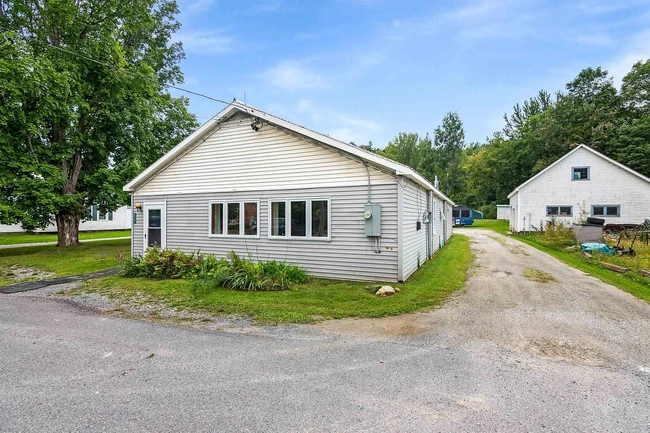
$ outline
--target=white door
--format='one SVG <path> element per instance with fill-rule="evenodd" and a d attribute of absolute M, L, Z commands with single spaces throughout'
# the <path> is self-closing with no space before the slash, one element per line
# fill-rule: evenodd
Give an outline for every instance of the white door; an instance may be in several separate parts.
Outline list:
<path fill-rule="evenodd" d="M 145 203 L 144 208 L 144 243 L 145 249 L 152 247 L 166 247 L 166 203 Z"/>

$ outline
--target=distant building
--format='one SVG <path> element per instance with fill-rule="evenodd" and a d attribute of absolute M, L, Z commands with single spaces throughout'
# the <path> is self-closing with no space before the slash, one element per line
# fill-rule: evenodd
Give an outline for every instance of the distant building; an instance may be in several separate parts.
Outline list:
<path fill-rule="evenodd" d="M 551 219 L 568 223 L 577 222 L 589 216 L 604 219 L 607 224 L 641 224 L 646 219 L 650 218 L 650 179 L 622 164 L 584 145 L 580 145 L 564 156 L 519 186 L 508 196 L 510 200 L 510 229 L 516 232 L 538 230 Z"/>
<path fill-rule="evenodd" d="M 509 220 L 510 218 L 510 205 L 506 204 L 507 205 L 497 205 L 497 220 Z"/>
<path fill-rule="evenodd" d="M 93 206 L 89 209 L 90 213 L 90 219 L 80 222 L 79 227 L 79 232 L 92 231 L 117 230 L 130 229 L 132 224 L 132 214 L 130 206 L 124 206 L 119 208 L 114 212 L 109 212 L 105 214 L 98 211 L 96 206 Z M 13 225 L 0 225 L 0 233 L 14 233 L 25 232 L 19 224 Z M 38 233 L 51 232 L 57 232 L 56 224 L 53 222 L 44 229 L 38 229 L 34 231 Z"/>

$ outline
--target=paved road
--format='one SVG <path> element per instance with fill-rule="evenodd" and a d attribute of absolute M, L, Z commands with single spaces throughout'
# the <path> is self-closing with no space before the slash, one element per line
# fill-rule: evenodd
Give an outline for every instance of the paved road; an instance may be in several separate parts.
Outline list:
<path fill-rule="evenodd" d="M 52 242 L 48 242 L 26 243 L 18 244 L 0 245 L 0 249 L 8 249 L 26 247 L 42 246 L 55 245 L 58 243 L 54 241 Z M 123 236 L 121 237 L 100 238 L 96 239 L 87 239 L 81 240 L 81 243 L 94 242 L 105 241 L 126 239 L 130 239 L 130 235 L 125 237 Z"/>
<path fill-rule="evenodd" d="M 478 265 L 465 290 L 444 307 L 431 313 L 374 321 L 335 321 L 316 327 L 260 328 L 257 335 L 228 332 L 209 332 L 100 315 L 32 293 L 0 296 L 0 431 L 120 431 L 319 432 L 323 431 L 522 432 L 649 432 L 650 424 L 650 305 L 586 276 L 529 247 L 482 230 L 466 230 L 474 239 Z M 534 283 L 519 276 L 526 267 L 541 268 L 559 280 L 555 283 Z"/>

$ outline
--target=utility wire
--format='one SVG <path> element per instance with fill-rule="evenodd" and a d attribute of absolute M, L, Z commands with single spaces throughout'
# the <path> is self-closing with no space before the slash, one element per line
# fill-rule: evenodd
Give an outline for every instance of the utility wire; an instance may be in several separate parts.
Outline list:
<path fill-rule="evenodd" d="M 86 60 L 112 69 L 145 79 L 146 80 L 165 87 L 170 88 L 217 102 L 228 105 L 233 103 L 222 100 L 200 93 L 169 84 L 162 84 L 157 80 L 146 76 L 142 74 L 125 69 L 121 69 L 116 66 L 91 58 L 82 54 L 47 43 L 49 47 L 68 54 L 82 58 Z"/>

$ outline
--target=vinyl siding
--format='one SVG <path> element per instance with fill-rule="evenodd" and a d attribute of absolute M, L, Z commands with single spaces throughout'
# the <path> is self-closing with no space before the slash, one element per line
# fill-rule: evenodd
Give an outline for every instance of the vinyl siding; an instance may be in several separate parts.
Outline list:
<path fill-rule="evenodd" d="M 365 166 L 354 156 L 349 157 L 277 127 L 266 125 L 257 132 L 250 127 L 251 119 L 242 113 L 234 116 L 219 127 L 204 141 L 178 158 L 136 191 L 138 195 L 182 194 L 206 192 L 262 191 L 348 186 L 367 185 L 367 174 Z M 373 185 L 394 183 L 397 179 L 394 175 L 370 166 L 370 177 Z"/>
<path fill-rule="evenodd" d="M 533 230 L 550 219 L 546 214 L 546 205 L 569 205 L 573 207 L 573 217 L 557 217 L 559 221 L 570 223 L 580 221 L 580 206 L 590 213 L 592 205 L 620 205 L 620 217 L 597 217 L 606 219 L 606 224 L 641 224 L 650 214 L 650 183 L 630 173 L 595 154 L 585 149 L 581 148 L 524 187 L 510 199 L 511 206 L 519 205 L 517 220 L 513 222 L 517 231 Z M 590 166 L 590 180 L 572 181 L 572 167 L 583 167 Z"/>
<path fill-rule="evenodd" d="M 403 205 L 402 236 L 403 241 L 402 250 L 402 279 L 405 280 L 414 272 L 427 260 L 427 225 L 422 222 L 421 230 L 417 230 L 417 221 L 422 221 L 422 215 L 427 209 L 427 200 L 428 192 L 414 183 L 405 178 L 401 177 L 400 182 L 402 190 L 402 207 Z"/>
<path fill-rule="evenodd" d="M 365 237 L 363 212 L 367 197 L 367 186 L 338 187 L 221 193 L 162 194 L 153 196 L 136 194 L 133 199 L 135 203 L 166 202 L 167 209 L 166 246 L 172 249 L 178 248 L 187 252 L 199 250 L 224 258 L 231 249 L 243 257 L 251 253 L 254 260 L 280 260 L 298 264 L 306 268 L 312 276 L 324 278 L 370 281 L 397 281 L 397 217 L 397 182 L 391 185 L 372 185 L 372 201 L 382 205 L 382 223 L 381 254 L 372 251 L 372 238 Z M 268 199 L 305 198 L 311 197 L 331 198 L 331 241 L 307 240 L 288 240 L 268 239 Z M 208 238 L 208 202 L 221 201 L 259 200 L 260 239 Z M 133 254 L 141 254 L 143 250 L 143 215 L 140 211 L 133 232 Z"/>

